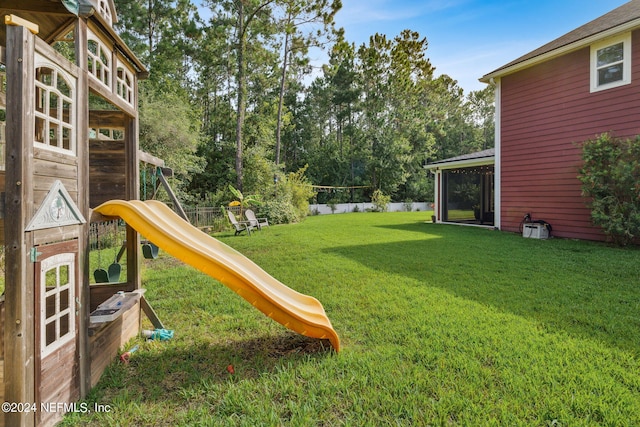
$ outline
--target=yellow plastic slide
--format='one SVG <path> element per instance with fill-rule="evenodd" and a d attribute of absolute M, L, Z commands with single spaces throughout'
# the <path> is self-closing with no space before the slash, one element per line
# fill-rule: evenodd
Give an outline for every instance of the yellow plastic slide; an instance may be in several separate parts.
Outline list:
<path fill-rule="evenodd" d="M 317 299 L 300 293 L 284 285 L 242 254 L 189 224 L 162 202 L 151 200 L 145 202 L 137 201 L 111 200 L 100 205 L 94 210 L 105 216 L 122 218 L 125 222 L 147 239 L 168 253 L 223 283 L 266 315 L 293 331 L 309 337 L 324 339 L 328 339 L 335 350 L 339 352 L 340 346 L 339 338 L 326 314 L 322 305 Z"/>

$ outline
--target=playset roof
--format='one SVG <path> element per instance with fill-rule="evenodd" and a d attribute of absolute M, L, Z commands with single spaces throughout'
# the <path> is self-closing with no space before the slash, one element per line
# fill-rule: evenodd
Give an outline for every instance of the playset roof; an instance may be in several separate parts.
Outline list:
<path fill-rule="evenodd" d="M 70 31 L 78 16 L 84 17 L 92 21 L 102 30 L 105 35 L 113 40 L 118 49 L 137 69 L 139 77 L 145 77 L 147 73 L 146 67 L 126 45 L 115 31 L 112 26 L 117 20 L 113 0 L 10 0 L 0 5 L 0 16 L 14 14 L 25 20 L 35 23 L 39 26 L 38 37 L 50 44 L 62 38 Z M 5 25 L 0 25 L 0 46 L 6 46 L 6 29 Z"/>

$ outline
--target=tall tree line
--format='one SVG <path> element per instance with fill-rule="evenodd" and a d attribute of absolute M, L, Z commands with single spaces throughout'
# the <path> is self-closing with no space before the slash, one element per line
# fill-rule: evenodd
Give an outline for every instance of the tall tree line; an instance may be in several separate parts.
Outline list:
<path fill-rule="evenodd" d="M 278 180 L 307 166 L 306 175 L 313 184 L 360 188 L 356 190 L 325 196 L 334 200 L 367 199 L 376 188 L 398 200 L 423 200 L 432 194 L 430 181 L 422 166 L 428 161 L 487 148 L 493 145 L 493 88 L 467 94 L 449 76 L 434 77 L 434 68 L 428 57 L 427 38 L 410 29 L 392 37 L 382 34 L 372 34 L 368 43 L 357 46 L 345 39 L 343 30 L 335 28 L 333 19 L 342 6 L 340 0 L 116 0 L 120 34 L 150 68 L 150 78 L 141 84 L 141 146 L 164 159 L 178 172 L 182 197 L 217 202 L 227 197 L 229 183 L 246 193 L 275 194 Z M 329 59 L 324 65 L 310 63 L 310 49 L 324 49 Z"/>

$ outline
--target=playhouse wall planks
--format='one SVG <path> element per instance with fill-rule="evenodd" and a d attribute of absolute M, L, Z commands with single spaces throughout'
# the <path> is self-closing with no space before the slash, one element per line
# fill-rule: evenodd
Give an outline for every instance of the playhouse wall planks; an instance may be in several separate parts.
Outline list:
<path fill-rule="evenodd" d="M 140 303 L 138 302 L 132 307 L 115 320 L 106 324 L 97 330 L 89 339 L 90 344 L 91 366 L 91 387 L 96 385 L 105 368 L 113 361 L 122 347 L 132 338 L 138 334 L 140 319 Z"/>
<path fill-rule="evenodd" d="M 78 361 L 76 355 L 75 347 L 66 346 L 59 349 L 42 361 L 40 369 L 40 383 L 38 389 L 38 400 L 45 403 L 52 402 L 61 402 L 69 403 L 77 401 L 80 397 L 79 382 L 79 370 Z M 63 415 L 61 412 L 54 412 L 38 411 L 38 422 L 41 424 L 51 425 L 61 420 Z"/>
<path fill-rule="evenodd" d="M 90 174 L 89 183 L 90 193 L 89 191 L 90 205 L 92 208 L 97 206 L 108 200 L 119 199 L 124 199 L 126 196 L 126 169 L 124 165 L 125 157 L 125 141 L 101 140 L 92 140 L 89 141 L 89 168 Z"/>

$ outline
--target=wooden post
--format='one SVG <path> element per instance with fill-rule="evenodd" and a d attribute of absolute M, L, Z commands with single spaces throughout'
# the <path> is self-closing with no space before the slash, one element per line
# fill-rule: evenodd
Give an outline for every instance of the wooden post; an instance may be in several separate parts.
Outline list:
<path fill-rule="evenodd" d="M 74 35 L 76 41 L 75 46 L 75 56 L 79 70 L 76 101 L 77 111 L 77 121 L 76 132 L 78 164 L 78 197 L 77 204 L 84 218 L 90 218 L 89 194 L 90 186 L 84 184 L 89 182 L 89 151 L 88 130 L 89 126 L 88 75 L 88 54 L 87 25 L 84 19 L 79 18 L 77 22 Z M 79 226 L 81 229 L 78 240 L 78 261 L 80 269 L 79 290 L 80 305 L 79 310 L 78 353 L 79 359 L 80 397 L 84 399 L 91 387 L 91 368 L 89 335 L 90 298 L 89 237 L 89 221 Z"/>
<path fill-rule="evenodd" d="M 32 167 L 33 159 L 35 84 L 34 56 L 35 44 L 34 37 L 27 28 L 20 26 L 6 26 L 6 54 L 7 98 L 11 100 L 6 111 L 7 126 L 6 131 L 6 180 L 5 233 L 5 313 L 4 334 L 5 356 L 4 370 L 5 386 L 5 400 L 10 403 L 35 402 L 35 376 L 34 279 L 34 267 L 30 261 L 29 252 L 33 244 L 33 234 L 24 231 L 33 213 Z M 4 414 L 6 426 L 33 426 L 35 422 L 35 412 L 9 412 Z"/>
<path fill-rule="evenodd" d="M 189 221 L 189 220 L 179 200 L 171 188 L 162 171 L 162 168 L 156 168 L 156 173 L 161 183 L 162 184 L 174 205 L 174 209 L 184 220 Z"/>
<path fill-rule="evenodd" d="M 125 117 L 125 151 L 126 173 L 126 198 L 129 200 L 138 200 L 140 195 L 139 185 L 139 165 L 138 154 L 139 150 L 138 135 L 138 121 L 137 117 Z M 127 247 L 127 277 L 128 284 L 133 286 L 133 290 L 141 288 L 140 268 L 140 237 L 138 233 L 127 225 L 126 237 Z"/>

